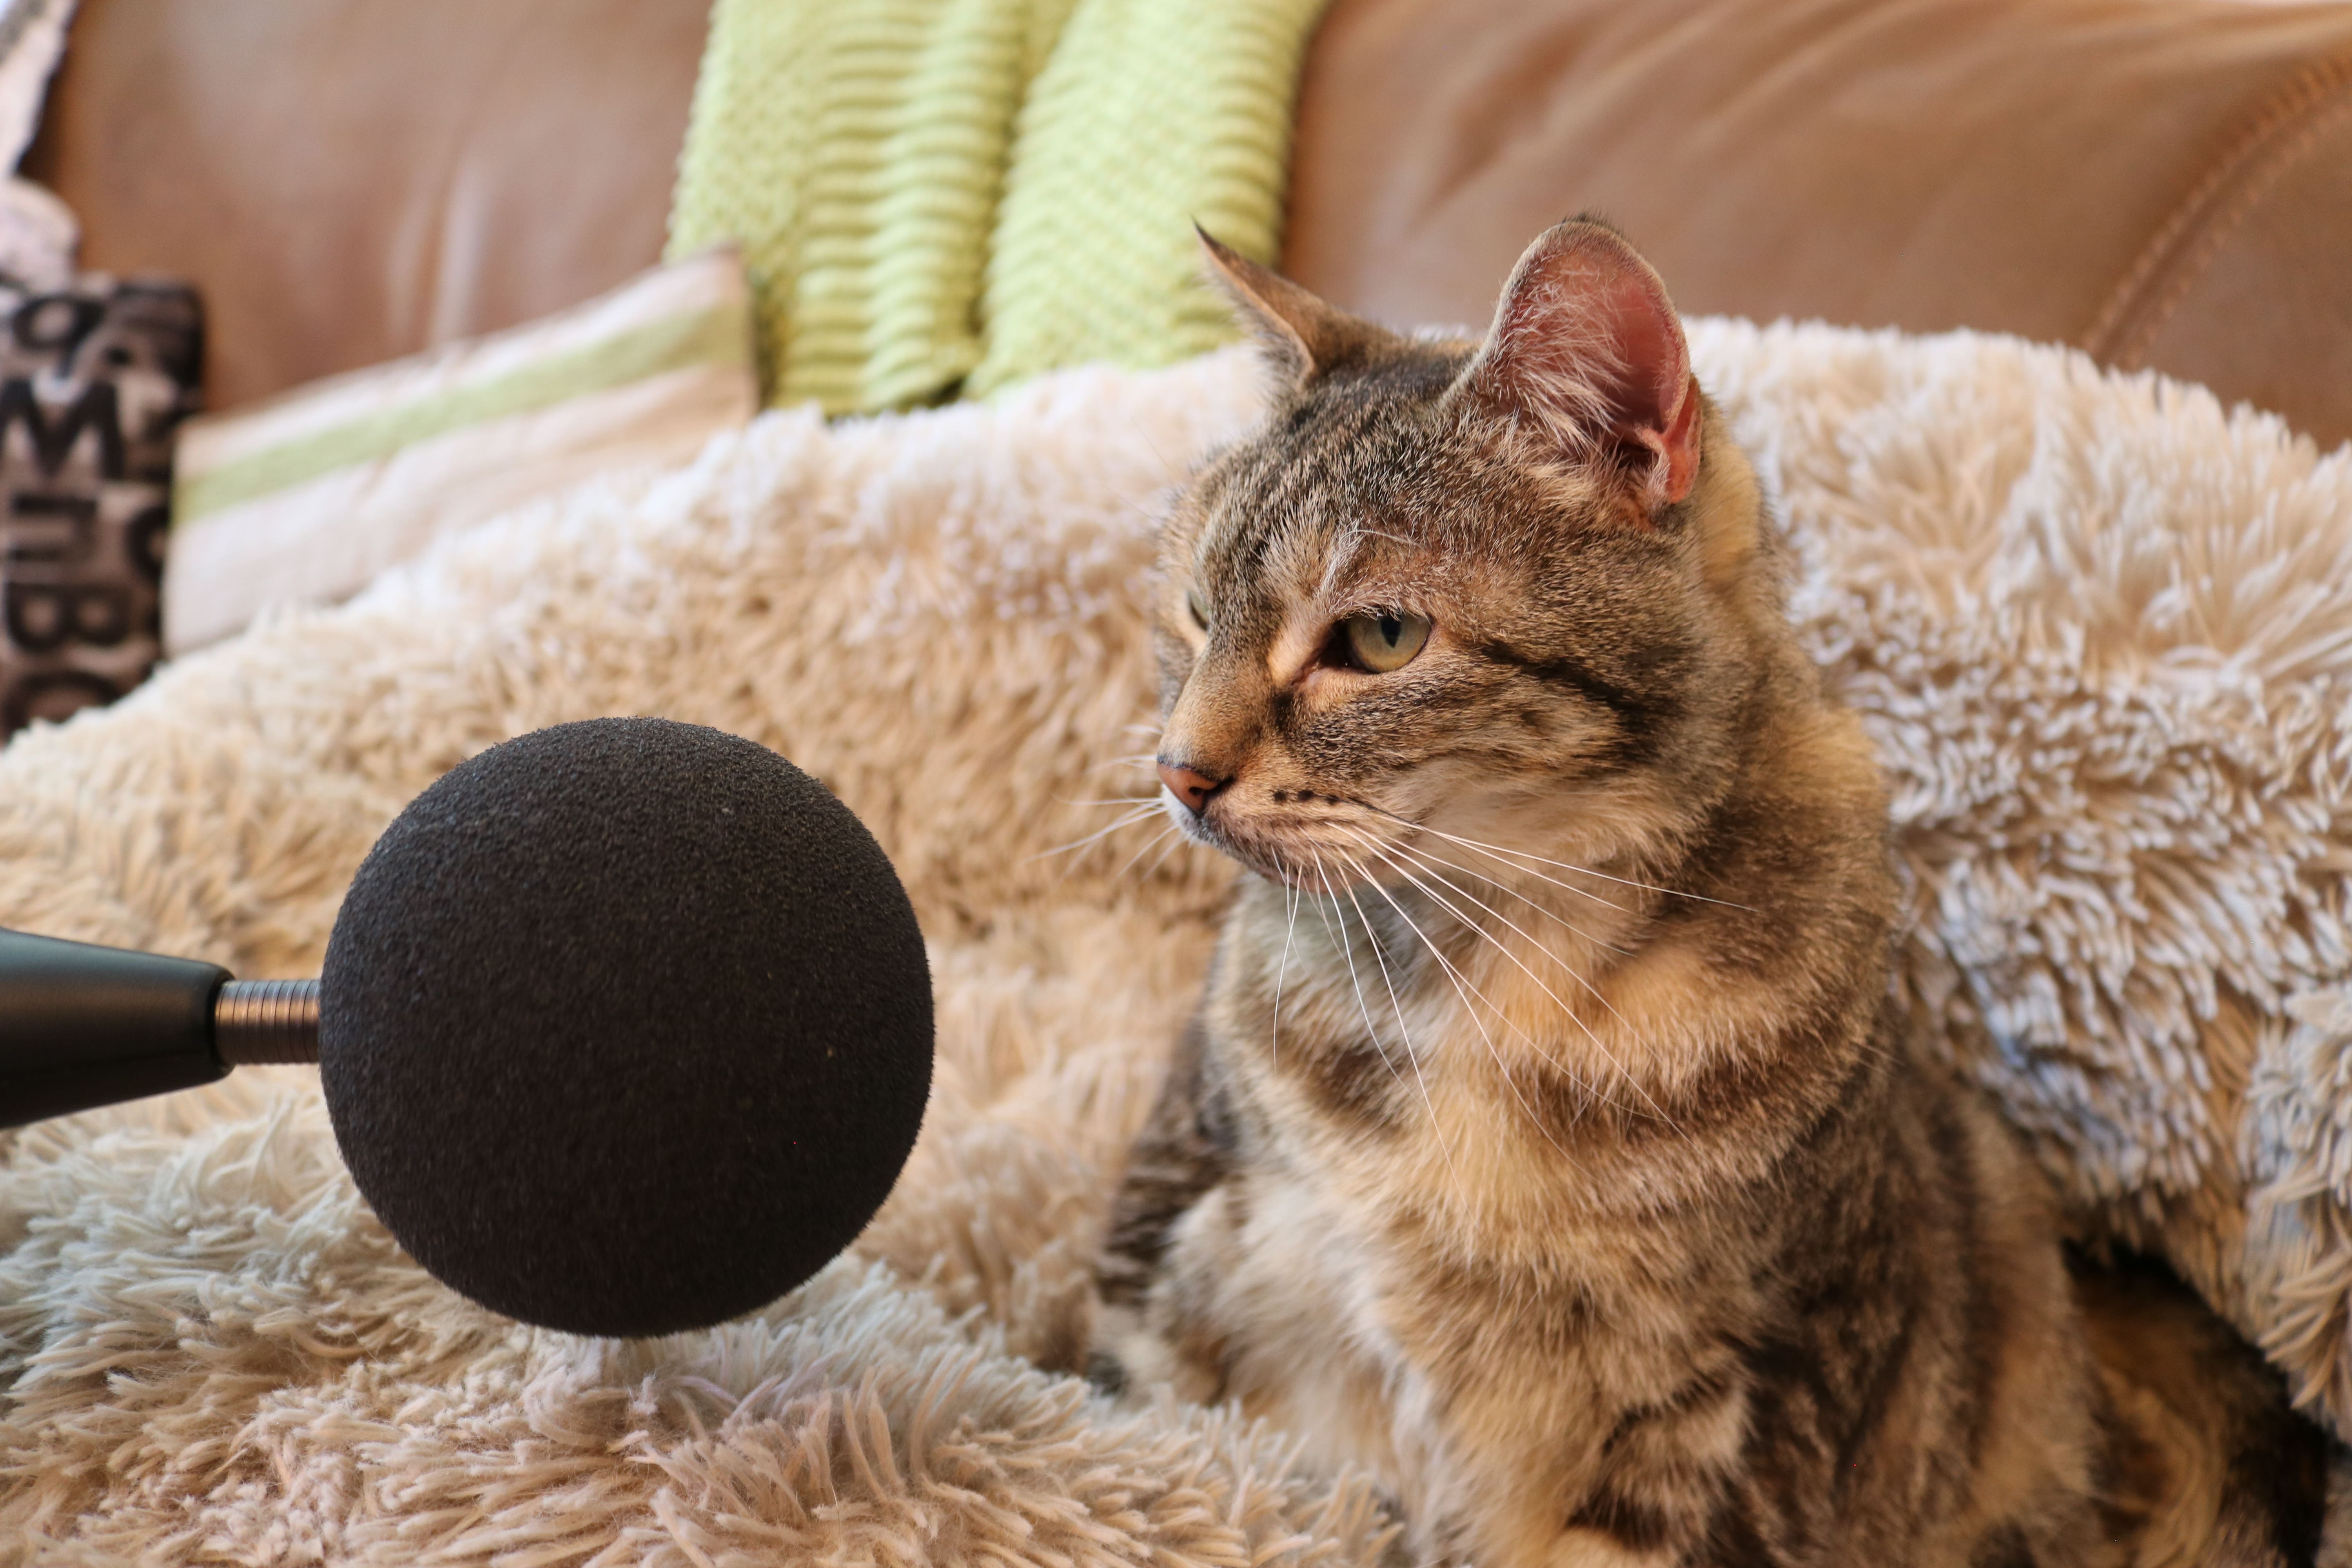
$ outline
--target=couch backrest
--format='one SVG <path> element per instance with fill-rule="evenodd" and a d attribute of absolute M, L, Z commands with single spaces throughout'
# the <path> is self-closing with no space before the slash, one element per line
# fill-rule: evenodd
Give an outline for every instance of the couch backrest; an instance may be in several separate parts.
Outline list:
<path fill-rule="evenodd" d="M 1303 87 L 1286 268 L 1337 301 L 1398 322 L 1486 321 L 1500 279 L 1531 236 L 1565 214 L 1593 210 L 1617 222 L 1651 255 L 1684 310 L 1934 330 L 1967 325 L 2080 345 L 2108 364 L 2158 369 L 2278 411 L 2330 445 L 2352 434 L 2352 4 L 2261 5 L 2213 0 L 1339 0 L 1324 20 Z"/>
<path fill-rule="evenodd" d="M 209 327 L 207 395 L 213 407 L 232 405 L 302 381 L 536 317 L 601 292 L 657 259 L 709 0 L 83 0 L 26 173 L 54 186 L 82 219 L 84 264 L 120 272 L 157 269 L 194 279 L 205 296 Z"/>
<path fill-rule="evenodd" d="M 1684 309 L 1931 330 L 1964 324 L 2083 345 L 2108 363 L 2158 368 L 2279 411 L 2330 444 L 2352 429 L 2352 6 L 2187 0 L 1337 0 L 1313 44 L 1303 86 L 1286 267 L 1335 300 L 1402 323 L 1483 321 L 1509 264 L 1530 237 L 1565 213 L 1595 209 L 1616 220 L 1653 256 Z M 604 289 L 657 258 L 709 0 L 85 0 L 28 173 L 52 183 L 82 216 L 89 265 L 189 276 L 204 289 L 211 319 L 210 402 L 226 407 L 302 380 L 537 316 Z"/>

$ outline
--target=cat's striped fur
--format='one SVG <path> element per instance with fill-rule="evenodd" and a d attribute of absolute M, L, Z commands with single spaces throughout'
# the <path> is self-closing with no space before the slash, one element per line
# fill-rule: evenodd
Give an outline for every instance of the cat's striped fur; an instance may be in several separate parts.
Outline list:
<path fill-rule="evenodd" d="M 1265 426 L 1204 468 L 1164 531 L 1160 629 L 1171 812 L 1246 868 L 1200 1013 L 1118 1200 L 1103 1266 L 1097 1378 L 1242 1405 L 1299 1435 L 1320 1462 L 1369 1467 L 1392 1489 L 1416 1556 L 1488 1563 L 2119 1564 L 2164 1540 L 2197 1464 L 2128 1430 L 2086 1337 L 2046 1189 L 1992 1114 L 1914 1052 L 1888 989 L 1893 895 L 1879 774 L 1856 721 L 1828 700 L 1784 617 L 1780 544 L 1750 468 L 1699 393 L 1664 287 L 1612 231 L 1578 221 L 1530 247 L 1483 343 L 1400 339 L 1212 246 L 1219 268 L 1267 344 L 1279 391 Z M 2257 1510 L 2210 1494 L 2188 1562 L 2282 1563 L 2309 1556 L 2316 1447 L 2258 1371 L 2217 1352 L 2232 1442 L 2279 1447 L 2280 1505 Z M 1402 667 L 1379 674 L 1350 651 L 1349 621 L 1429 630 Z"/>

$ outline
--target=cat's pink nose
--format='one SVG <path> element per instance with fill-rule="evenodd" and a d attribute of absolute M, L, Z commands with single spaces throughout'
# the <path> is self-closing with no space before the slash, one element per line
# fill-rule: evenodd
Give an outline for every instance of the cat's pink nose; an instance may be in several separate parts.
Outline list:
<path fill-rule="evenodd" d="M 1203 810 L 1209 799 L 1226 781 L 1213 779 L 1189 767 L 1160 761 L 1157 764 L 1158 773 L 1165 786 L 1196 816 Z"/>

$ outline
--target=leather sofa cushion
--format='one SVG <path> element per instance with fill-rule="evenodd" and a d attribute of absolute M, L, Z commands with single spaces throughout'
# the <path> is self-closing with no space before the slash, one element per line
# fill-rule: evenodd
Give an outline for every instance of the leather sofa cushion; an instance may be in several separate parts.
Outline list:
<path fill-rule="evenodd" d="M 1567 213 L 1595 211 L 1615 221 L 1652 257 L 1684 310 L 1930 330 L 1971 326 L 2079 345 L 2112 365 L 2156 368 L 2280 412 L 2327 444 L 2352 434 L 2352 5 L 2272 5 L 2189 0 L 1338 0 L 1318 36 L 1303 86 L 1286 268 L 1334 300 L 1397 323 L 1485 322 L 1507 269 L 1531 236 Z"/>
<path fill-rule="evenodd" d="M 1286 265 L 1339 302 L 1401 322 L 1483 322 L 1508 265 L 1533 234 L 1569 211 L 1601 210 L 1646 247 L 1685 310 L 1934 330 L 1964 324 L 2083 345 L 2109 363 L 2158 368 L 2279 411 L 2329 443 L 2352 430 L 2352 6 L 2164 0 L 1338 0 L 1314 41 L 1303 86 Z M 232 406 L 292 384 L 509 325 L 590 298 L 657 259 L 708 0 L 583 0 L 499 5 L 463 0 L 85 0 L 29 172 L 55 185 L 83 218 L 88 265 L 191 277 L 208 302 L 211 405 Z"/>
<path fill-rule="evenodd" d="M 194 280 L 207 306 L 207 403 L 232 406 L 301 382 L 529 321 L 612 289 L 658 259 L 709 0 L 83 0 L 26 173 L 57 189 L 83 222 L 83 265 L 121 273 L 157 270 Z"/>

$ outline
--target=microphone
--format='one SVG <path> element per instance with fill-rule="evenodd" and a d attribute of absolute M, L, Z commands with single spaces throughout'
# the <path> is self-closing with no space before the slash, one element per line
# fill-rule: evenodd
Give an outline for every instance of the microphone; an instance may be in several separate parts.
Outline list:
<path fill-rule="evenodd" d="M 218 965 L 55 939 L 0 929 L 0 1128 L 217 1080 L 234 1065 L 317 1061 L 317 981 L 236 982 Z"/>
<path fill-rule="evenodd" d="M 919 1132 L 931 1073 L 933 1023 L 929 969 L 909 900 L 878 844 L 822 784 L 756 743 L 693 725 L 633 718 L 561 725 L 494 746 L 444 775 L 396 817 L 363 862 L 336 919 L 319 981 L 238 982 L 213 964 L 0 931 L 0 1125 L 215 1080 L 240 1063 L 316 1060 L 339 1145 L 363 1196 L 406 1250 L 445 1282 L 495 1311 L 583 1334 L 649 1335 L 708 1326 L 765 1305 L 799 1284 L 846 1246 L 887 1195 Z"/>

